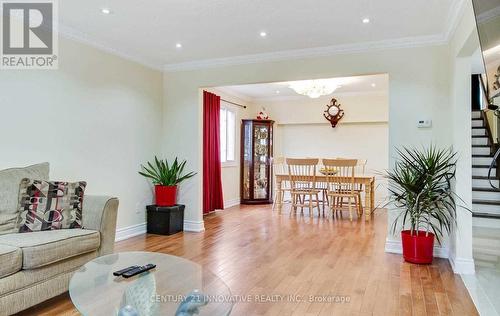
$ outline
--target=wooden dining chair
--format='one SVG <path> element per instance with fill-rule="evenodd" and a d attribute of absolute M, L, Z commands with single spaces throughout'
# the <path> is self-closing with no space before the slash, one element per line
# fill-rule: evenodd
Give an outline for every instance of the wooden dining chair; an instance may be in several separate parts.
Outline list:
<path fill-rule="evenodd" d="M 275 157 L 272 164 L 273 170 L 273 174 L 275 175 L 279 174 L 281 175 L 288 174 L 288 168 L 286 164 L 285 159 L 284 157 Z M 291 189 L 289 180 L 283 180 L 281 183 L 281 202 L 284 203 L 290 203 L 291 201 L 289 200 L 285 200 L 285 193 L 287 192 L 290 194 Z M 277 199 L 277 191 L 274 196 L 273 205 L 272 209 L 274 210 L 275 208 L 276 203 Z M 276 178 L 274 178 L 274 188 L 277 188 L 276 183 Z"/>
<path fill-rule="evenodd" d="M 297 212 L 297 208 L 300 207 L 303 215 L 303 208 L 308 208 L 311 218 L 313 215 L 313 210 L 315 206 L 318 210 L 318 216 L 321 213 L 319 199 L 319 194 L 322 190 L 317 188 L 316 177 L 316 169 L 320 159 L 299 159 L 287 158 L 286 163 L 288 167 L 288 171 L 290 184 L 290 191 L 292 199 L 292 208 L 295 213 Z"/>
<path fill-rule="evenodd" d="M 344 199 L 347 199 L 350 221 L 353 221 L 352 206 L 351 201 L 354 201 L 359 219 L 361 216 L 361 199 L 358 191 L 357 193 L 354 180 L 355 176 L 355 170 L 357 163 L 357 159 L 323 159 L 323 165 L 327 168 L 333 171 L 333 172 L 327 174 L 328 194 L 330 201 L 329 206 L 333 216 L 334 212 L 342 212 L 342 210 Z"/>

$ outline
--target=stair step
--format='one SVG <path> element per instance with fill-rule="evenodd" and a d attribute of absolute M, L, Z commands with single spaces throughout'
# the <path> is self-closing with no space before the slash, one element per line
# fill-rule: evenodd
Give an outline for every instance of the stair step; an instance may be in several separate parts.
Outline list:
<path fill-rule="evenodd" d="M 472 111 L 471 114 L 471 118 L 473 119 L 477 119 L 483 117 L 481 116 L 482 112 L 483 111 Z"/>
<path fill-rule="evenodd" d="M 473 119 L 471 123 L 472 127 L 484 127 L 484 123 L 482 119 Z"/>
<path fill-rule="evenodd" d="M 498 245 L 500 248 L 500 227 L 498 228 L 475 227 L 474 227 L 473 228 L 473 237 L 477 239 L 478 243 L 485 239 L 489 240 L 492 239 L 496 241 L 494 242 L 498 241 Z"/>
<path fill-rule="evenodd" d="M 476 177 L 472 177 L 472 184 L 473 188 L 491 188 L 490 182 L 489 182 L 487 177 L 474 176 Z M 492 185 L 496 187 L 500 187 L 500 182 L 498 179 L 492 178 L 491 181 Z"/>
<path fill-rule="evenodd" d="M 486 129 L 483 127 L 479 127 L 481 128 L 473 128 L 472 130 L 472 134 L 473 138 L 475 136 L 488 136 Z"/>
<path fill-rule="evenodd" d="M 475 204 L 493 205 L 497 205 L 500 206 L 500 201 L 481 200 L 477 200 L 473 199 L 472 203 Z"/>
<path fill-rule="evenodd" d="M 491 228 L 500 229 L 500 217 L 497 219 L 495 218 L 479 217 L 473 214 L 472 222 L 473 226 L 473 228 Z"/>
<path fill-rule="evenodd" d="M 485 156 L 479 156 L 475 155 L 477 156 L 472 156 L 472 164 L 475 165 L 487 165 L 489 166 L 493 160 L 491 156 L 483 155 Z"/>
<path fill-rule="evenodd" d="M 472 195 L 472 199 L 474 200 L 495 201 L 500 201 L 500 191 L 498 190 L 493 189 L 477 188 L 473 188 Z"/>
<path fill-rule="evenodd" d="M 498 217 L 500 220 L 500 200 L 486 199 L 480 199 L 472 198 L 472 206 L 473 216 L 478 217 Z M 477 194 L 477 192 L 472 192 L 473 195 Z"/>
<path fill-rule="evenodd" d="M 472 136 L 472 145 L 487 145 L 489 144 L 489 140 L 488 137 L 484 136 Z"/>
<path fill-rule="evenodd" d="M 500 204 L 491 204 L 498 201 L 486 200 L 474 200 L 473 198 L 472 205 L 472 212 L 473 210 L 472 216 L 475 217 L 487 218 L 496 219 L 500 219 Z"/>
<path fill-rule="evenodd" d="M 489 146 L 472 146 L 472 154 L 475 155 L 489 155 L 491 154 L 491 150 Z"/>
<path fill-rule="evenodd" d="M 473 165 L 472 168 L 472 176 L 480 176 L 487 177 L 489 172 L 489 166 L 484 165 Z M 492 168 L 491 171 L 491 177 L 496 177 L 496 168 Z"/>

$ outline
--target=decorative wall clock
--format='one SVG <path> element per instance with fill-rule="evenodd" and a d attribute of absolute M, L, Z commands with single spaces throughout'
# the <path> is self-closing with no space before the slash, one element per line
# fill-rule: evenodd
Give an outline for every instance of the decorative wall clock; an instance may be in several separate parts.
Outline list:
<path fill-rule="evenodd" d="M 331 124 L 332 128 L 335 128 L 338 122 L 342 119 L 344 115 L 344 111 L 340 108 L 341 106 L 335 98 L 332 98 L 329 105 L 325 105 L 327 106 L 327 108 L 324 112 L 324 116 Z"/>

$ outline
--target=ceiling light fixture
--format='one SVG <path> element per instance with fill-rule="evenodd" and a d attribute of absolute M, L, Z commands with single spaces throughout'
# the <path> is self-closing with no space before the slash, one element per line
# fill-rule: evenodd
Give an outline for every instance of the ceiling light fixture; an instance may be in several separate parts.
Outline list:
<path fill-rule="evenodd" d="M 329 95 L 333 93 L 339 86 L 334 82 L 327 80 L 306 80 L 302 81 L 289 82 L 289 87 L 299 94 L 307 96 L 311 98 L 319 98 L 320 96 Z"/>
<path fill-rule="evenodd" d="M 276 90 L 276 94 L 280 94 L 280 91 L 278 90 Z"/>
<path fill-rule="evenodd" d="M 368 18 L 363 18 L 362 22 L 365 24 L 366 24 L 370 23 L 370 19 Z"/>
<path fill-rule="evenodd" d="M 101 11 L 102 13 L 107 15 L 111 14 L 111 10 L 108 8 L 102 8 Z"/>
<path fill-rule="evenodd" d="M 376 87 L 376 85 L 377 84 L 373 83 L 372 82 L 371 87 Z"/>
<path fill-rule="evenodd" d="M 267 35 L 267 33 L 263 31 L 261 32 L 260 33 L 261 38 L 262 37 L 266 37 Z"/>
<path fill-rule="evenodd" d="M 174 46 L 176 46 L 176 48 L 182 48 L 182 44 L 178 43 Z"/>

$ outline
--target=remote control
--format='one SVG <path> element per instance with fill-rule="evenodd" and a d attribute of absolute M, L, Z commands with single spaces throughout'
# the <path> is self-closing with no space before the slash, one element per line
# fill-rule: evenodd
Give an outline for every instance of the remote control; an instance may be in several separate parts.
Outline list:
<path fill-rule="evenodd" d="M 152 264 L 146 264 L 148 265 L 138 267 L 123 273 L 122 276 L 125 278 L 129 278 L 136 275 L 152 269 L 156 267 L 156 265 Z"/>
<path fill-rule="evenodd" d="M 131 266 L 115 272 L 113 272 L 114 277 L 115 276 L 120 276 L 124 273 L 131 270 L 140 267 L 136 265 L 132 266 Z"/>

